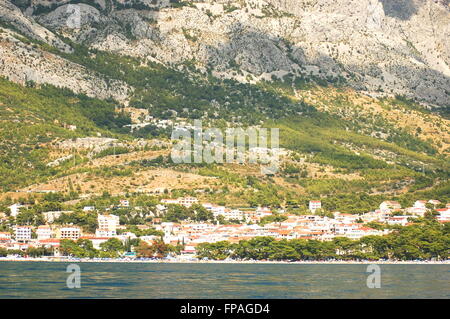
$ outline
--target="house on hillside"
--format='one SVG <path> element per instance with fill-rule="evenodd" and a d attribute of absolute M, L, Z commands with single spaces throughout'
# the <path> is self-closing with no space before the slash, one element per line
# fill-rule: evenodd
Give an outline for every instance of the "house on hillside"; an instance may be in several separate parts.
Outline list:
<path fill-rule="evenodd" d="M 313 201 L 309 201 L 309 210 L 313 213 L 315 213 L 316 210 L 321 209 L 321 201 L 317 200 L 311 200 Z"/>
<path fill-rule="evenodd" d="M 382 212 L 386 212 L 394 210 L 401 209 L 401 204 L 396 201 L 384 201 L 379 205 L 380 209 Z"/>

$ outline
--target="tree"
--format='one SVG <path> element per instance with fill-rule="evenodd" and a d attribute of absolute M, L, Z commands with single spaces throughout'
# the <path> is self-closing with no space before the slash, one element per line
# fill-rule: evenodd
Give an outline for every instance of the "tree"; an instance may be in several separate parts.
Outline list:
<path fill-rule="evenodd" d="M 94 248 L 91 240 L 85 239 L 78 239 L 76 242 L 68 239 L 63 239 L 60 243 L 60 250 L 63 255 L 76 257 L 79 258 L 93 258 L 97 256 L 99 252 Z"/>
<path fill-rule="evenodd" d="M 172 251 L 172 247 L 169 245 L 165 244 L 163 240 L 154 240 L 153 243 L 152 247 L 154 248 L 156 258 L 162 258 L 167 257 L 168 254 Z"/>
<path fill-rule="evenodd" d="M 143 241 L 141 241 L 135 250 L 136 250 L 137 257 L 142 258 L 149 258 L 153 257 L 154 253 L 154 248 L 150 245 L 147 243 Z"/>
<path fill-rule="evenodd" d="M 5 257 L 9 254 L 8 250 L 2 247 L 0 247 L 0 257 Z"/>
<path fill-rule="evenodd" d="M 132 247 L 138 247 L 141 241 L 139 238 L 127 238 L 124 243 L 124 251 L 129 252 L 133 251 L 132 250 Z"/>
<path fill-rule="evenodd" d="M 72 240 L 66 239 L 64 239 L 60 241 L 60 251 L 62 255 L 68 256 L 72 256 L 77 257 L 83 254 L 79 246 Z"/>
<path fill-rule="evenodd" d="M 103 256 L 109 257 L 112 258 L 118 257 L 124 250 L 124 246 L 120 240 L 116 238 L 110 238 L 105 242 L 101 244 L 100 243 L 101 251 L 102 253 L 103 251 Z"/>
<path fill-rule="evenodd" d="M 93 212 L 75 212 L 71 214 L 63 214 L 57 219 L 55 221 L 56 224 L 64 225 L 65 224 L 71 224 L 80 226 L 85 231 L 93 234 L 98 226 L 97 213 Z"/>
<path fill-rule="evenodd" d="M 296 251 L 299 257 L 299 259 L 304 260 L 310 259 L 312 256 L 312 255 L 308 248 L 308 240 L 302 239 L 294 239 L 289 242 L 289 243 L 292 248 Z"/>
<path fill-rule="evenodd" d="M 358 242 L 352 240 L 346 237 L 335 237 L 333 241 L 337 249 L 337 254 L 340 255 L 349 255 L 357 249 L 358 243 Z"/>
<path fill-rule="evenodd" d="M 139 245 L 136 249 L 137 255 L 138 257 L 151 258 L 153 257 L 158 258 L 163 258 L 167 256 L 170 252 L 176 250 L 173 246 L 166 244 L 161 240 L 155 240 L 154 242 L 153 240 L 152 245 L 150 245 L 142 240 Z"/>
<path fill-rule="evenodd" d="M 26 250 L 25 254 L 31 257 L 36 257 L 49 256 L 53 254 L 53 249 L 50 248 L 48 249 L 44 247 L 40 247 L 34 248 L 35 247 L 30 247 Z"/>
<path fill-rule="evenodd" d="M 335 217 L 334 216 L 332 212 L 331 214 L 331 212 L 324 209 L 317 209 L 314 214 L 316 215 L 323 216 L 331 218 Z"/>
<path fill-rule="evenodd" d="M 381 258 L 386 259 L 390 258 L 389 253 L 390 248 L 388 238 L 384 236 L 376 236 L 370 235 L 372 236 L 366 236 L 360 239 L 360 243 L 361 247 L 368 255 L 369 259 L 374 259 L 376 260 Z"/>
<path fill-rule="evenodd" d="M 251 259 L 261 260 L 264 259 L 268 259 L 270 255 L 271 251 L 270 250 L 270 246 L 275 240 L 274 238 L 270 237 L 257 237 L 253 238 L 248 241 L 250 245 L 248 252 Z"/>
<path fill-rule="evenodd" d="M 286 215 L 276 214 L 271 214 L 273 215 L 266 216 L 261 219 L 259 224 L 262 225 L 268 224 L 269 223 L 278 222 L 282 222 L 288 219 Z"/>
<path fill-rule="evenodd" d="M 214 217 L 213 213 L 209 211 L 204 207 L 201 205 L 197 204 L 193 204 L 191 207 L 191 209 L 195 215 L 194 220 L 197 221 L 205 221 L 212 220 L 215 218 Z"/>
<path fill-rule="evenodd" d="M 164 217 L 164 220 L 171 222 L 178 222 L 182 220 L 191 219 L 193 219 L 194 215 L 194 214 L 193 210 L 187 208 L 181 205 L 168 205 L 168 210 Z"/>
<path fill-rule="evenodd" d="M 202 243 L 198 245 L 196 249 L 197 251 L 197 257 L 201 259 L 206 258 L 213 260 L 223 260 L 231 256 L 232 249 L 232 245 L 227 241 L 222 241 L 214 243 Z"/>
<path fill-rule="evenodd" d="M 274 242 L 272 243 L 270 248 L 271 250 L 269 257 L 270 260 L 299 260 L 300 258 L 300 254 L 291 246 L 287 240 L 280 240 L 282 241 Z"/>
<path fill-rule="evenodd" d="M 17 215 L 16 219 L 16 223 L 19 225 L 31 225 L 36 226 L 43 225 L 44 223 L 44 219 L 42 215 L 43 214 L 37 213 L 32 209 L 28 209 L 23 211 L 22 211 Z"/>

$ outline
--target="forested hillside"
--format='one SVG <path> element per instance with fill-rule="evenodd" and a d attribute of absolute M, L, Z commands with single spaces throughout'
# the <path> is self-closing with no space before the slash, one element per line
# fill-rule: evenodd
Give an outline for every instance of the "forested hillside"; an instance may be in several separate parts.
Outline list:
<path fill-rule="evenodd" d="M 445 102 L 436 107 L 435 101 L 445 99 L 445 93 L 431 103 L 408 94 L 377 94 L 356 88 L 353 77 L 335 76 L 312 72 L 261 72 L 268 76 L 257 77 L 251 74 L 245 59 L 227 66 L 236 76 L 224 76 L 215 66 L 207 67 L 193 58 L 169 63 L 156 54 L 135 54 L 127 49 L 117 50 L 94 44 L 95 40 L 129 30 L 127 45 L 138 46 L 146 39 L 136 36 L 136 24 L 120 25 L 119 31 L 104 28 L 109 19 L 118 19 L 137 10 L 139 19 L 147 18 L 146 23 L 153 25 L 158 22 L 149 19 L 150 15 L 160 12 L 164 16 L 198 8 L 193 4 L 183 2 L 156 9 L 128 5 L 103 8 L 94 4 L 95 10 L 106 17 L 96 25 L 89 20 L 78 37 L 56 23 L 60 6 L 35 5 L 30 28 L 23 28 L 22 10 L 9 7 L 19 18 L 0 16 L 0 48 L 9 59 L 19 59 L 23 68 L 20 76 L 10 73 L 0 80 L 0 190 L 2 197 L 21 196 L 48 190 L 92 196 L 106 193 L 119 194 L 168 189 L 181 194 L 194 194 L 212 202 L 252 206 L 263 205 L 301 207 L 311 198 L 321 198 L 325 209 L 358 213 L 376 208 L 384 199 L 396 199 L 406 203 L 422 197 L 435 198 L 445 202 L 449 201 L 449 120 Z M 190 123 L 195 119 L 202 119 L 205 127 L 247 127 L 252 125 L 280 128 L 280 146 L 290 152 L 282 159 L 280 170 L 272 176 L 262 175 L 257 165 L 211 164 L 184 165 L 172 163 L 169 156 L 171 126 L 163 128 L 154 125 L 160 120 L 170 120 L 172 124 Z M 153 120 L 152 124 L 132 130 L 128 125 L 133 124 L 130 109 L 134 112 L 145 110 Z M 33 32 L 37 25 L 48 28 L 59 41 L 37 37 Z M 77 139 L 94 138 L 93 143 L 102 143 L 97 154 Z M 198 41 L 196 34 L 187 29 L 180 33 L 191 43 Z M 43 60 L 61 66 L 57 71 L 46 69 Z M 83 38 L 88 27 L 95 27 L 93 38 Z M 3 59 L 2 66 L 6 71 L 16 61 Z M 23 10 L 29 7 L 25 0 L 19 8 Z M 52 72 L 62 77 L 55 81 Z M 157 176 L 162 169 L 166 176 Z"/>

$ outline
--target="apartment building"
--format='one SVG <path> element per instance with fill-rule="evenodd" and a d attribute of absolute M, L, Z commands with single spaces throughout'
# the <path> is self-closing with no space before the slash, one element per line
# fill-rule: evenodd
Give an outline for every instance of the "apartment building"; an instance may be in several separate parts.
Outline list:
<path fill-rule="evenodd" d="M 231 210 L 229 209 L 225 209 L 223 210 L 217 211 L 213 211 L 213 214 L 216 219 L 219 215 L 220 215 L 224 217 L 225 220 L 243 220 L 244 218 L 244 213 L 238 209 Z"/>
<path fill-rule="evenodd" d="M 30 226 L 16 226 L 14 230 L 15 232 L 15 240 L 18 242 L 27 242 L 31 240 L 32 236 L 32 227 Z"/>
<path fill-rule="evenodd" d="M 98 229 L 102 230 L 115 231 L 116 231 L 120 224 L 120 220 L 118 216 L 111 214 L 108 214 L 104 215 L 98 215 Z"/>
<path fill-rule="evenodd" d="M 62 227 L 56 230 L 56 237 L 59 239 L 63 239 L 78 240 L 81 236 L 81 229 L 78 227 L 74 226 L 71 226 L 67 227 Z"/>
<path fill-rule="evenodd" d="M 113 237 L 117 235 L 117 229 L 120 225 L 120 221 L 118 216 L 110 214 L 102 215 L 98 214 L 98 229 L 96 229 L 96 236 L 102 238 L 108 238 Z"/>
<path fill-rule="evenodd" d="M 197 204 L 199 202 L 197 198 L 193 197 L 183 197 L 178 199 L 179 204 L 184 206 L 187 207 L 191 207 L 193 204 Z"/>
<path fill-rule="evenodd" d="M 53 234 L 51 227 L 48 225 L 42 225 L 38 227 L 36 231 L 38 241 L 39 240 L 44 240 L 52 238 L 52 234 Z"/>

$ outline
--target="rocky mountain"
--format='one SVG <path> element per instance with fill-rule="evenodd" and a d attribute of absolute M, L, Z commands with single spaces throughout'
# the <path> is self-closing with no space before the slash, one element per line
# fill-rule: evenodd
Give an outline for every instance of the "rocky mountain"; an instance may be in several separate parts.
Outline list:
<path fill-rule="evenodd" d="M 412 203 L 417 199 L 432 198 L 448 203 L 449 185 L 450 123 L 448 116 L 450 92 L 450 13 L 448 1 L 414 0 L 218 0 L 191 1 L 169 0 L 0 0 L 0 198 L 15 198 L 52 191 L 90 197 L 104 194 L 157 193 L 175 190 L 203 196 L 204 201 L 242 205 L 296 205 L 313 198 L 327 198 L 329 209 L 356 213 L 369 211 L 387 199 Z M 204 127 L 257 126 L 279 128 L 280 146 L 287 154 L 280 161 L 279 171 L 270 175 L 262 174 L 259 165 L 245 164 L 178 165 L 169 159 L 172 127 L 190 125 L 194 119 L 202 119 Z"/>
<path fill-rule="evenodd" d="M 256 83 L 263 79 L 272 80 L 285 77 L 308 78 L 347 85 L 372 96 L 400 95 L 415 99 L 430 106 L 445 107 L 450 105 L 450 8 L 448 0 L 225 0 L 182 1 L 140 0 L 106 0 L 84 1 L 54 0 L 0 0 L 0 20 L 5 31 L 1 34 L 0 74 L 18 82 L 33 81 L 58 85 L 101 98 L 111 97 L 125 104 L 133 88 L 124 83 L 106 78 L 68 60 L 61 54 L 45 52 L 21 41 L 14 33 L 23 34 L 67 54 L 74 50 L 74 44 L 160 63 L 175 69 L 187 64 L 193 65 L 200 72 L 222 78 L 232 78 L 241 82 Z"/>

